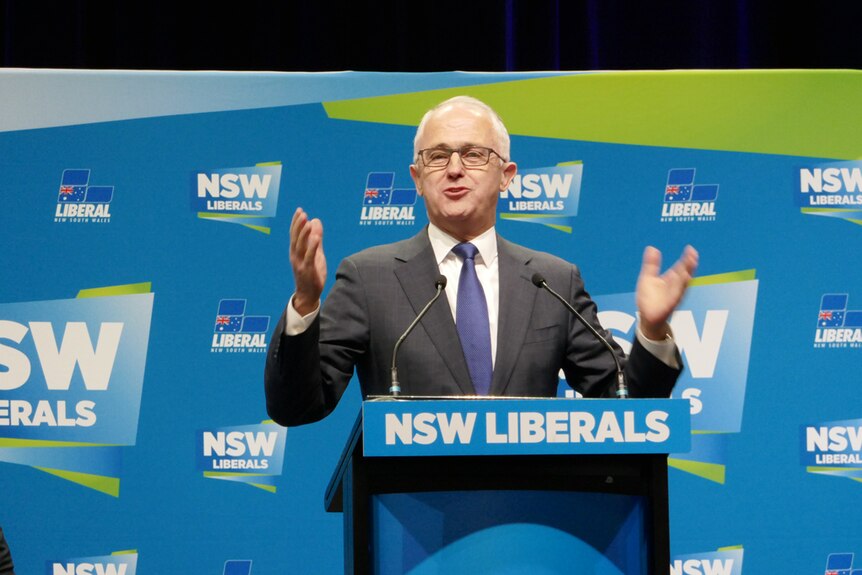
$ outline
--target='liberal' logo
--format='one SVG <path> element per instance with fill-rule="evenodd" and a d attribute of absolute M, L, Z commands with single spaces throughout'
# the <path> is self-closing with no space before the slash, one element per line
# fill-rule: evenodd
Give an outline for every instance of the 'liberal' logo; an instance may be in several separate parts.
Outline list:
<path fill-rule="evenodd" d="M 113 198 L 114 186 L 104 185 L 89 185 L 91 169 L 65 169 L 62 174 L 60 184 L 54 221 L 60 223 L 70 222 L 75 223 L 107 223 L 111 220 L 110 205 Z"/>
<path fill-rule="evenodd" d="M 824 575 L 858 575 L 862 573 L 862 569 L 853 570 L 854 553 L 832 553 L 828 555 Z"/>
<path fill-rule="evenodd" d="M 664 200 L 662 208 L 661 222 L 715 221 L 717 215 L 715 205 L 719 189 L 719 184 L 695 184 L 696 168 L 669 169 L 664 194 Z"/>
<path fill-rule="evenodd" d="M 362 201 L 362 208 L 360 216 L 360 225 L 415 225 L 415 220 L 414 210 L 417 193 L 414 188 L 396 188 L 394 183 L 395 179 L 395 172 L 372 172 L 368 174 Z"/>
<path fill-rule="evenodd" d="M 266 336 L 269 330 L 270 316 L 261 316 L 249 315 L 245 314 L 247 299 L 222 299 L 219 303 L 214 325 L 211 352 L 264 352 L 266 347 Z"/>
<path fill-rule="evenodd" d="M 862 348 L 862 310 L 847 310 L 849 295 L 845 294 L 824 294 L 821 299 L 820 309 L 818 313 L 817 326 L 814 343 L 814 348 Z"/>

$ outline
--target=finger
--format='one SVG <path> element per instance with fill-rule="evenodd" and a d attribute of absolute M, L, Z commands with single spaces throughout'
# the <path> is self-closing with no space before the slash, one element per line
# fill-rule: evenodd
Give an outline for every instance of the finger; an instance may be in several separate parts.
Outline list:
<path fill-rule="evenodd" d="M 658 276 L 661 266 L 661 252 L 657 249 L 651 246 L 647 246 L 644 251 L 641 271 L 641 275 L 648 276 Z"/>
<path fill-rule="evenodd" d="M 290 237 L 291 247 L 294 247 L 298 240 L 299 234 L 304 224 L 307 219 L 307 215 L 301 207 L 298 207 L 293 216 L 290 228 Z"/>
<path fill-rule="evenodd" d="M 310 265 L 314 264 L 318 252 L 322 250 L 322 236 L 323 232 L 321 219 L 314 219 L 309 221 L 307 227 L 309 231 L 308 232 L 305 251 L 303 255 L 305 262 Z"/>
<path fill-rule="evenodd" d="M 304 259 L 308 250 L 308 245 L 309 237 L 313 228 L 305 215 L 302 221 L 296 239 L 295 246 L 296 252 L 299 256 L 299 257 Z"/>
<path fill-rule="evenodd" d="M 295 230 L 297 230 L 299 224 L 299 220 L 305 216 L 305 212 L 301 207 L 297 207 L 292 217 L 290 226 L 291 236 L 292 238 Z"/>
<path fill-rule="evenodd" d="M 692 245 L 687 245 L 684 251 L 685 263 L 687 271 L 688 269 L 689 274 L 693 276 L 697 268 L 699 261 L 699 255 L 696 249 Z"/>

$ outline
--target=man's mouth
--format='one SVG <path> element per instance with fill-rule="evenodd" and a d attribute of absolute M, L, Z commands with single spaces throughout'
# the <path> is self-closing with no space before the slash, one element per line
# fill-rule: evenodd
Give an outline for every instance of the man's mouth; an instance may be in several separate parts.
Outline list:
<path fill-rule="evenodd" d="M 463 187 L 454 186 L 443 189 L 443 193 L 445 197 L 452 199 L 457 199 L 465 195 L 469 192 L 469 188 Z"/>

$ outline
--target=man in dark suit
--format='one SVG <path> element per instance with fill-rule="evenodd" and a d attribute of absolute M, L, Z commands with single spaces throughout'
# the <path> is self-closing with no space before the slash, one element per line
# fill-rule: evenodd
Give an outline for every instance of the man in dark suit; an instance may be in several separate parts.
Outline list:
<path fill-rule="evenodd" d="M 530 280 L 537 271 L 595 326 L 597 309 L 585 291 L 577 268 L 561 259 L 507 242 L 494 232 L 498 194 L 507 188 L 518 168 L 509 158 L 509 138 L 503 123 L 492 109 L 474 98 L 458 97 L 439 104 L 424 116 L 414 140 L 415 163 L 409 168 L 419 194 L 423 196 L 431 225 L 411 239 L 366 250 L 345 259 L 337 271 L 336 282 L 321 309 L 319 304 L 326 276 L 322 223 L 298 208 L 292 220 L 290 257 L 297 288 L 276 328 L 268 350 L 265 380 L 268 413 L 283 426 L 318 421 L 334 409 L 356 368 L 364 396 L 389 392 L 391 352 L 397 339 L 435 292 L 435 281 L 441 273 L 448 278 L 445 294 L 401 347 L 398 363 L 403 395 L 461 395 L 554 396 L 561 368 L 569 384 L 586 396 L 610 396 L 615 379 L 614 363 L 608 352 L 551 295 L 537 289 Z M 661 254 L 647 247 L 636 294 L 640 320 L 637 337 L 625 366 L 632 396 L 668 396 L 679 373 L 680 361 L 666 321 L 681 299 L 697 263 L 697 253 L 689 246 L 676 264 L 660 277 Z"/>

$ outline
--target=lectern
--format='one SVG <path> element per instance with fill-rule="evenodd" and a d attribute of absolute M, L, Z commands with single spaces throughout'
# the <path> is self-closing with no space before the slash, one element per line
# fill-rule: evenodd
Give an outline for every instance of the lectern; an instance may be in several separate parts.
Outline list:
<path fill-rule="evenodd" d="M 689 403 L 685 400 L 651 399 L 618 400 L 507 398 L 402 398 L 369 398 L 364 404 L 325 495 L 326 510 L 344 513 L 345 573 L 483 574 L 514 573 L 667 574 L 670 564 L 667 483 L 667 453 L 687 452 L 690 445 Z"/>

